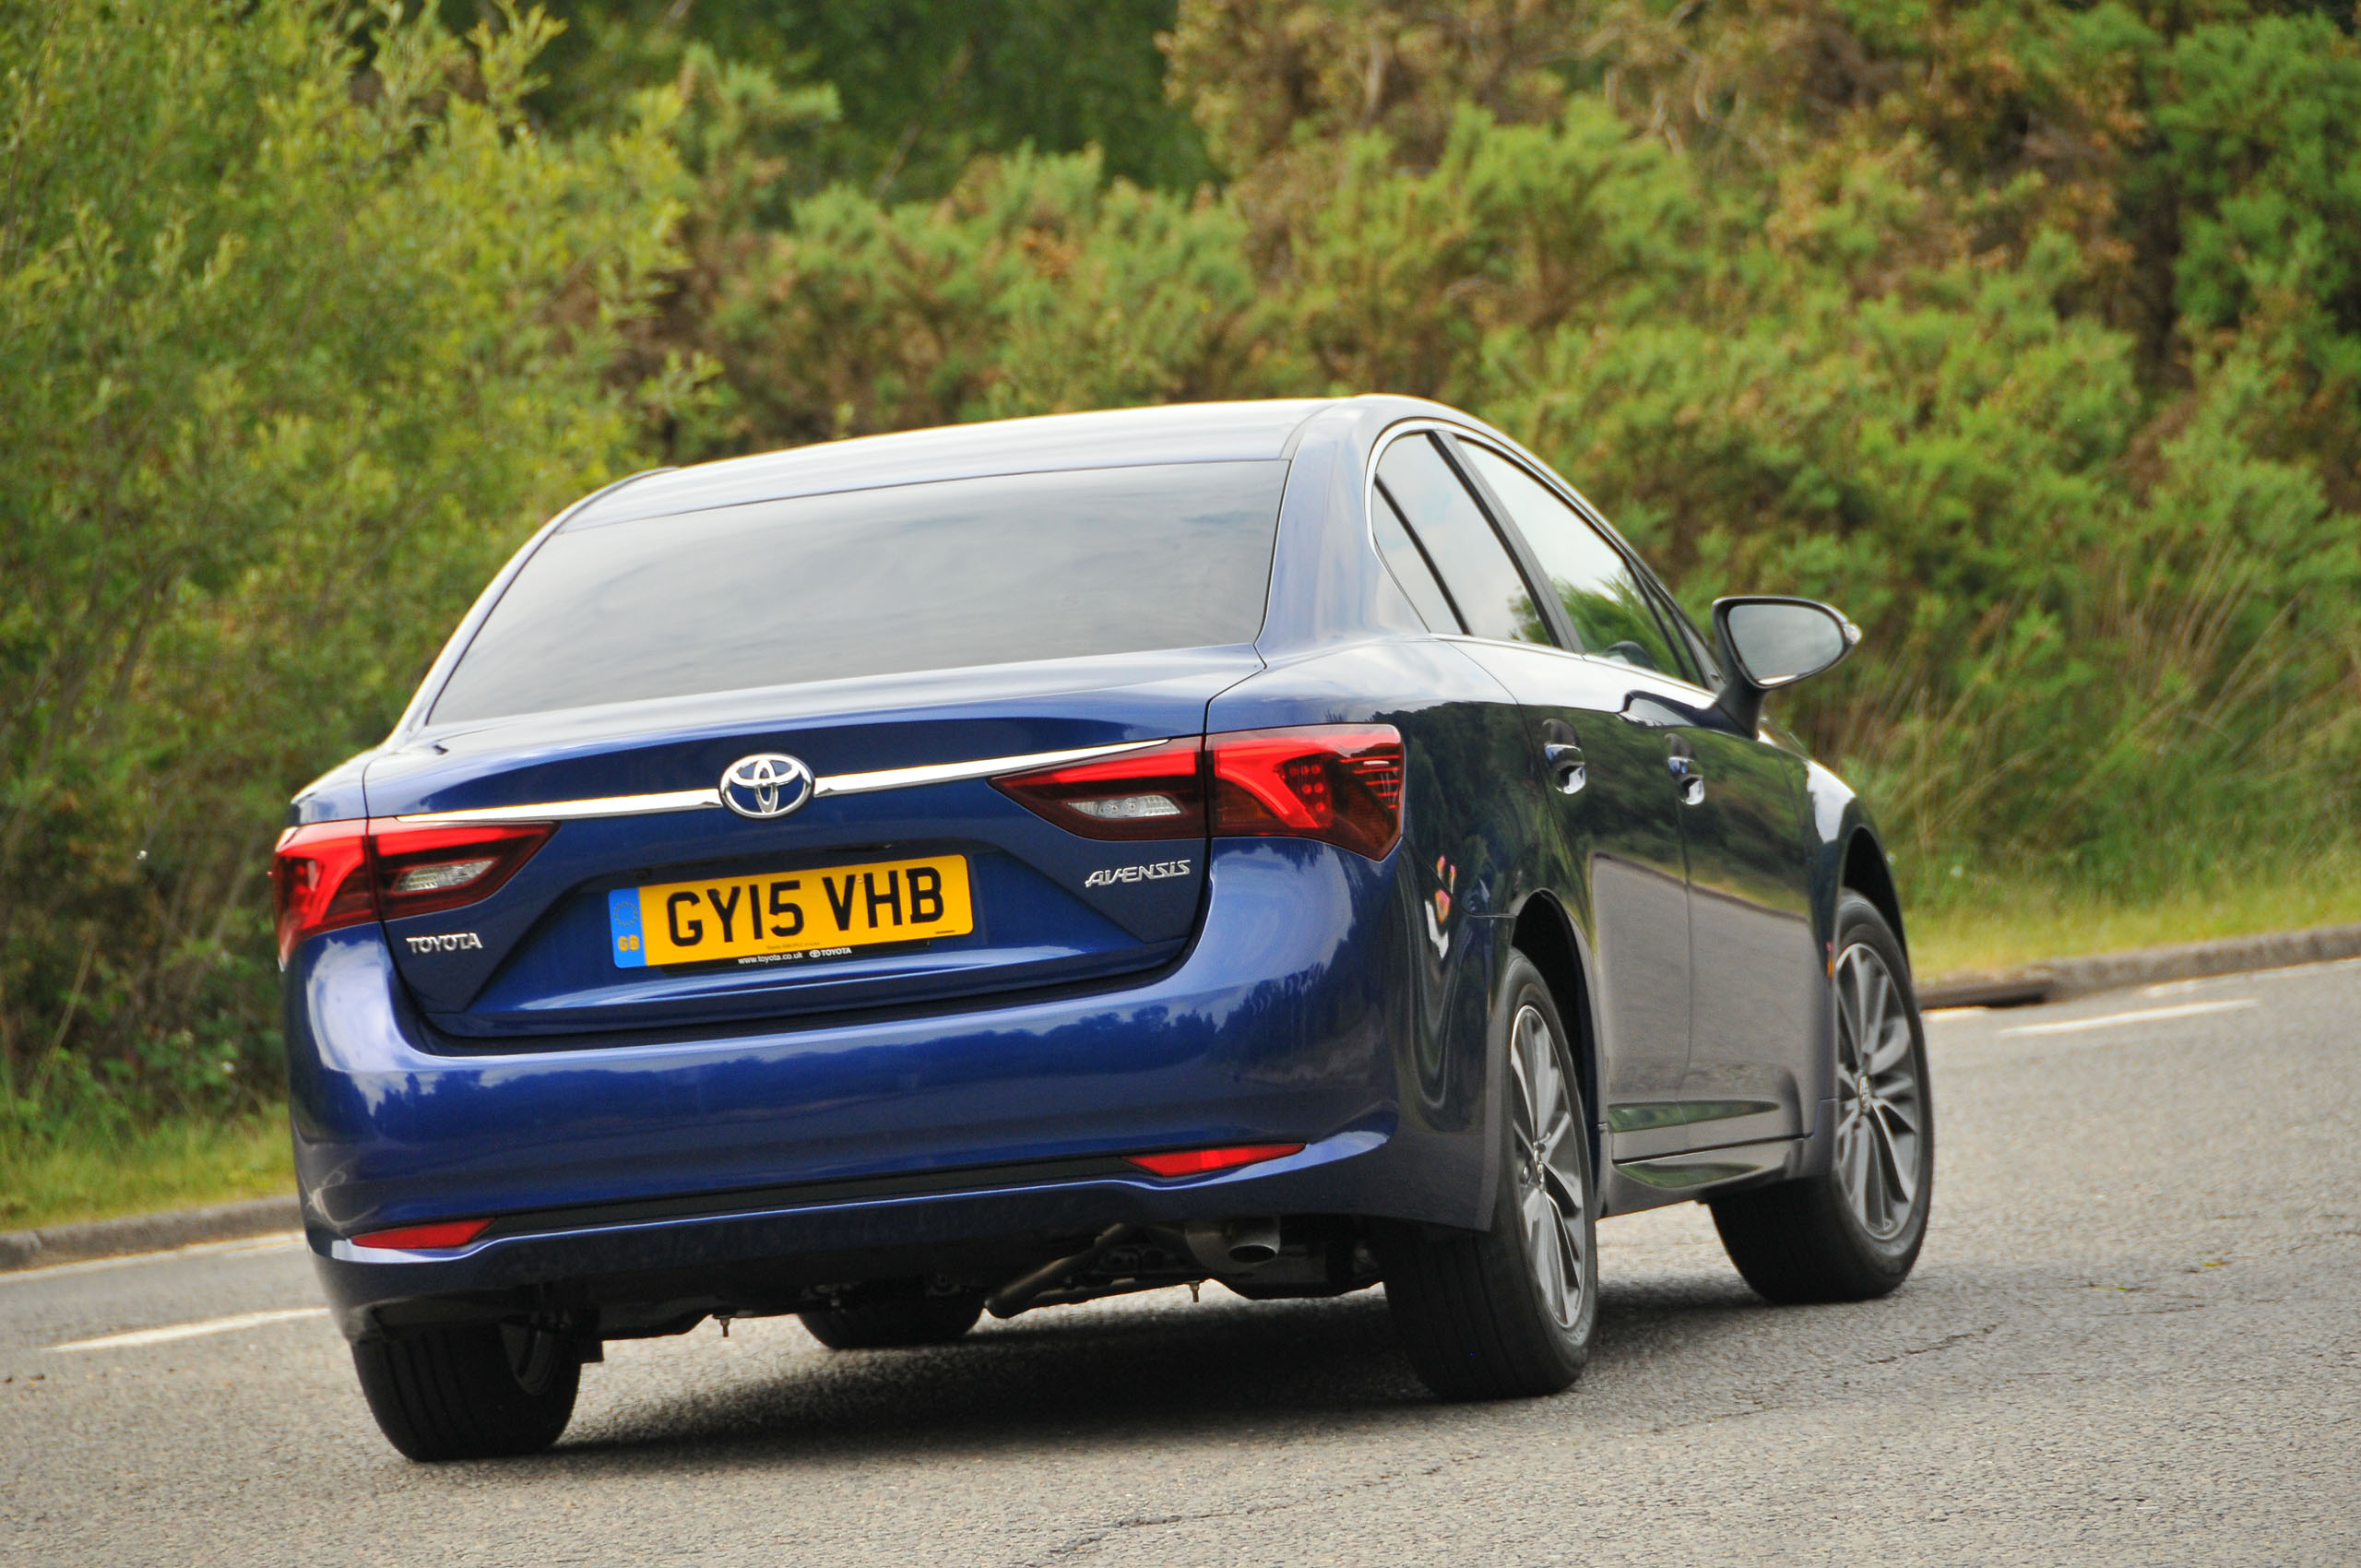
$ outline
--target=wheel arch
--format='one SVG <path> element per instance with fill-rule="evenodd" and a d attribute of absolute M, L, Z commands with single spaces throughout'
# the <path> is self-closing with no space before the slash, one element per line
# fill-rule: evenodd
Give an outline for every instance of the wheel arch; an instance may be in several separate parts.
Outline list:
<path fill-rule="evenodd" d="M 1899 897 L 1888 861 L 1871 828 L 1857 824 L 1846 841 L 1840 876 L 1840 888 L 1851 890 L 1869 899 L 1886 920 L 1907 957 L 1909 951 Z"/>
<path fill-rule="evenodd" d="M 1531 895 L 1517 912 L 1511 937 L 1513 945 L 1526 956 L 1541 972 L 1562 1020 L 1573 1033 L 1574 1065 L 1585 1110 L 1585 1134 L 1592 1145 L 1594 1170 L 1606 1154 L 1600 1143 L 1598 1033 L 1586 952 L 1570 913 L 1553 895 L 1544 892 Z"/>

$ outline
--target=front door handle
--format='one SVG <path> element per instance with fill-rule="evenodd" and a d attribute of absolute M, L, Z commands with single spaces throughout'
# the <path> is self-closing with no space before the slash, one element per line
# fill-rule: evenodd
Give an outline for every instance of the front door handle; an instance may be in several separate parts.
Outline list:
<path fill-rule="evenodd" d="M 1546 764 L 1554 785 L 1562 794 L 1572 795 L 1579 792 L 1586 783 L 1586 766 L 1579 744 L 1552 742 L 1543 747 Z"/>
<path fill-rule="evenodd" d="M 1668 770 L 1679 787 L 1682 803 L 1692 806 L 1701 804 L 1704 799 L 1705 782 L 1703 771 L 1692 755 L 1675 754 L 1667 758 Z"/>

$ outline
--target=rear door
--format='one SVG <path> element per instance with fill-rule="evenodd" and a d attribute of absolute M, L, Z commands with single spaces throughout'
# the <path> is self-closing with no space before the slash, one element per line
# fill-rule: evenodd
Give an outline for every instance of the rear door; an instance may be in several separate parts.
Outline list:
<path fill-rule="evenodd" d="M 1560 648 L 1522 569 L 1436 435 L 1418 432 L 1393 441 L 1378 465 L 1381 547 L 1394 526 L 1431 563 L 1465 635 L 1460 648 L 1516 696 L 1526 716 L 1529 766 L 1544 774 L 1562 862 L 1585 887 L 1563 889 L 1589 910 L 1602 1025 L 1599 1117 L 1608 1125 L 1615 1158 L 1674 1152 L 1684 1146 L 1679 1099 L 1688 1054 L 1689 932 L 1677 808 L 1661 755 L 1636 729 L 1617 718 L 1631 683 Z"/>
<path fill-rule="evenodd" d="M 454 1039 L 591 1040 L 1045 986 L 1087 983 L 1172 961 L 1192 935 L 1204 889 L 1205 835 L 1185 794 L 1211 696 L 1254 671 L 1284 462 L 1176 464 L 917 484 L 601 524 L 595 508 L 554 534 L 525 565 L 458 662 L 421 732 L 370 766 L 366 795 L 381 836 L 494 822 L 553 823 L 549 839 L 489 897 L 386 923 L 402 977 L 430 1022 Z M 996 782 L 1016 773 L 1113 765 L 1147 773 L 1101 795 L 1121 819 L 1062 826 Z"/>
<path fill-rule="evenodd" d="M 1767 739 L 1735 734 L 1713 707 L 1699 639 L 1649 576 L 1554 492 L 1505 455 L 1469 441 L 1461 448 L 1544 564 L 1576 637 L 1600 659 L 1629 670 L 1622 725 L 1673 778 L 1686 859 L 1691 964 L 1688 1060 L 1679 1094 L 1686 1147 L 1709 1147 L 1802 1133 L 1806 1065 L 1813 1051 L 1820 968 L 1813 950 L 1801 816 L 1804 764 L 1798 755 Z"/>

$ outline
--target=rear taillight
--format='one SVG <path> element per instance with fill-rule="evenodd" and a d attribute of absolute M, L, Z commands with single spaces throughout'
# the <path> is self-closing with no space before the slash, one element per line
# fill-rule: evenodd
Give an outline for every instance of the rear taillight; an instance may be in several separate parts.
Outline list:
<path fill-rule="evenodd" d="M 1123 756 L 996 778 L 995 786 L 1038 814 L 1079 835 L 1100 839 L 1161 839 L 1199 836 L 1301 837 L 1323 839 L 1376 860 L 1389 852 L 1400 837 L 1404 754 L 1400 731 L 1386 725 L 1323 725 L 1230 732 L 1176 742 Z"/>
<path fill-rule="evenodd" d="M 428 914 L 472 904 L 499 889 L 552 834 L 555 824 L 518 824 L 465 827 L 406 826 L 396 819 L 354 820 L 303 826 L 281 836 L 272 871 L 279 960 L 283 967 L 299 943 L 313 934 L 368 921 Z"/>
<path fill-rule="evenodd" d="M 289 830 L 278 842 L 272 874 L 279 961 L 283 968 L 297 944 L 308 935 L 374 919 L 377 911 L 368 874 L 368 823 L 359 819 L 307 825 Z"/>
<path fill-rule="evenodd" d="M 995 787 L 1043 817 L 1079 835 L 1098 839 L 1167 839 L 1203 837 L 1206 832 L 1200 740 L 1192 738 L 1116 757 L 995 778 Z"/>
<path fill-rule="evenodd" d="M 1336 725 L 1230 732 L 1207 738 L 1213 777 L 1212 831 L 1216 836 L 1287 836 L 1320 838 L 1379 860 L 1400 839 L 1404 754 L 1400 732 L 1389 725 Z"/>
<path fill-rule="evenodd" d="M 372 823 L 371 842 L 382 917 L 390 920 L 441 911 L 476 902 L 496 891 L 542 846 L 555 830 L 555 824 L 517 824 L 461 827 L 408 827 L 380 819 Z"/>

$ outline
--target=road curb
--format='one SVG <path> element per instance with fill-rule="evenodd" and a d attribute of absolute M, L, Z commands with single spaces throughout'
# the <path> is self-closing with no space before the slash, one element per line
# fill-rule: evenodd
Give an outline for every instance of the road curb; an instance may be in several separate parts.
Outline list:
<path fill-rule="evenodd" d="M 2058 960 L 2010 970 L 1964 973 L 1941 977 L 1917 987 L 1917 996 L 1923 1008 L 2019 1005 L 2058 1001 L 2102 992 L 2157 982 L 2252 971 L 2361 956 L 2361 924 L 2347 924 L 2132 950 Z"/>
<path fill-rule="evenodd" d="M 235 1240 L 299 1229 L 302 1223 L 297 1197 L 290 1194 L 178 1210 L 0 1233 L 0 1273 L 132 1253 L 157 1252 L 204 1242 Z"/>

